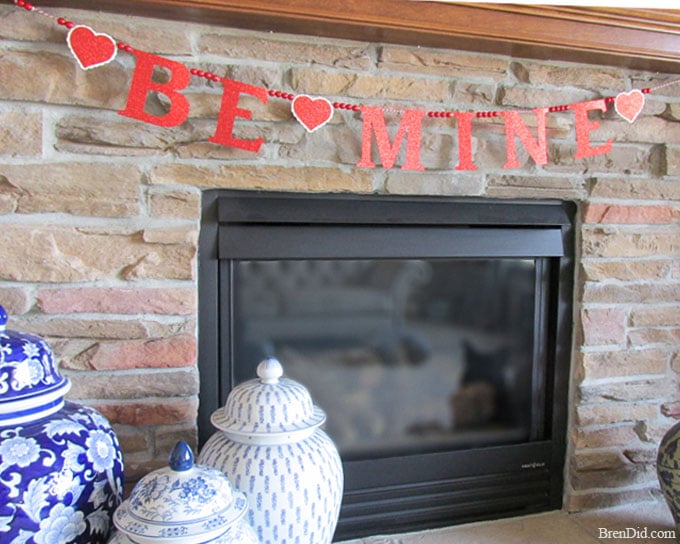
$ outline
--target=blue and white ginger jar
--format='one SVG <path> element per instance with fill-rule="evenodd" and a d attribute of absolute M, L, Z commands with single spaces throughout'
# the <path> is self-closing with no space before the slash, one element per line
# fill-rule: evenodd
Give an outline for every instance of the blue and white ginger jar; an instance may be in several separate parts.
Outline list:
<path fill-rule="evenodd" d="M 192 544 L 196 543 L 225 544 L 259 544 L 253 531 L 243 520 L 248 507 L 245 495 L 234 489 L 225 475 L 216 469 L 195 465 L 193 453 L 187 442 L 179 441 L 170 453 L 169 466 L 149 473 L 136 484 L 130 496 L 114 513 L 114 523 L 117 531 L 108 544 Z"/>
<path fill-rule="evenodd" d="M 123 460 L 118 440 L 108 421 L 94 409 L 63 400 L 70 387 L 70 382 L 58 372 L 52 351 L 44 340 L 38 336 L 7 330 L 7 314 L 0 305 L 0 542 L 15 544 L 98 544 L 107 542 L 111 526 L 111 518 L 123 495 Z"/>
<path fill-rule="evenodd" d="M 680 538 L 680 422 L 678 422 L 666 432 L 659 445 L 657 457 L 657 473 L 660 486 L 672 515 L 676 526 L 678 538 Z"/>
<path fill-rule="evenodd" d="M 236 487 L 247 495 L 250 507 L 247 517 L 261 544 L 331 544 L 338 520 L 343 490 L 343 470 L 339 454 L 333 442 L 320 427 L 325 421 L 325 412 L 313 404 L 310 393 L 299 383 L 283 377 L 283 368 L 277 359 L 270 358 L 260 363 L 257 370 L 258 378 L 240 384 L 230 392 L 225 406 L 212 413 L 211 421 L 219 430 L 206 443 L 199 456 L 199 462 L 222 470 L 232 481 Z"/>

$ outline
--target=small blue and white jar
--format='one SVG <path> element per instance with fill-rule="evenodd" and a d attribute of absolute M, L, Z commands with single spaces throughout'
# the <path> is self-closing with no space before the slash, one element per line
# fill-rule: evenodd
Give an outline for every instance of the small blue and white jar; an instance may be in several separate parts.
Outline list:
<path fill-rule="evenodd" d="M 199 456 L 199 462 L 223 471 L 240 491 L 245 492 L 249 502 L 248 520 L 262 544 L 331 544 L 338 521 L 344 485 L 343 471 L 340 457 L 334 443 L 320 427 L 326 420 L 325 412 L 313 404 L 309 391 L 297 382 L 283 377 L 283 369 L 278 360 L 269 357 L 257 367 L 258 378 L 240 384 L 231 391 L 224 407 L 214 412 L 210 421 L 219 429 L 205 444 Z"/>
<path fill-rule="evenodd" d="M 109 422 L 94 409 L 63 400 L 70 387 L 70 382 L 59 373 L 52 351 L 43 338 L 6 329 L 7 314 L 0 305 L 0 541 L 15 544 L 104 544 L 107 540 L 112 526 L 111 519 L 114 511 L 123 499 L 123 460 L 118 440 Z"/>
<path fill-rule="evenodd" d="M 142 478 L 135 486 L 130 496 L 114 513 L 114 523 L 117 530 L 108 544 L 259 544 L 252 529 L 243 521 L 248 507 L 246 496 L 235 490 L 224 474 L 215 469 L 194 464 L 193 452 L 187 442 L 181 441 L 174 446 L 169 459 L 169 466 L 153 471 Z"/>

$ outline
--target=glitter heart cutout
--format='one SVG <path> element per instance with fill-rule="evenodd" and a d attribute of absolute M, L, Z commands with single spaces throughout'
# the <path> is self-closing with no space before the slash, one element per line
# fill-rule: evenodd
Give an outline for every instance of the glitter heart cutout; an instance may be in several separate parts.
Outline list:
<path fill-rule="evenodd" d="M 86 70 L 94 68 L 110 63 L 116 57 L 117 51 L 116 42 L 109 36 L 105 34 L 98 34 L 88 27 L 83 25 L 73 26 L 67 36 L 67 42 L 69 47 L 82 69 Z"/>
<path fill-rule="evenodd" d="M 292 113 L 308 132 L 312 132 L 320 128 L 329 122 L 333 114 L 333 109 L 332 105 L 327 99 L 320 97 L 313 97 L 305 95 L 297 95 L 292 103 Z"/>
<path fill-rule="evenodd" d="M 619 93 L 616 97 L 614 103 L 616 112 L 630 123 L 633 123 L 643 109 L 645 101 L 645 95 L 639 90 L 631 90 L 633 91 Z"/>

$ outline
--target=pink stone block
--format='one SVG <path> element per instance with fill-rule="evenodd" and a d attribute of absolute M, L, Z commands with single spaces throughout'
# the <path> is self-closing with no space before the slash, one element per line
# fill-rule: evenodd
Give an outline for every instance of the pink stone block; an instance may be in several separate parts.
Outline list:
<path fill-rule="evenodd" d="M 626 340 L 626 324 L 627 314 L 625 308 L 590 308 L 582 311 L 582 326 L 584 341 L 584 345 L 596 345 L 625 344 Z"/>
<path fill-rule="evenodd" d="M 73 289 L 51 289 L 41 290 L 38 295 L 38 302 L 43 312 L 52 314 L 63 313 L 92 313 L 137 314 L 190 315 L 196 312 L 197 297 L 195 289 L 173 288 L 136 289 L 128 288 L 75 288 Z"/>
<path fill-rule="evenodd" d="M 99 370 L 123 370 L 147 368 L 171 368 L 192 366 L 196 364 L 197 356 L 197 346 L 196 339 L 188 335 L 181 335 L 176 337 L 139 341 L 117 342 L 99 342 L 74 358 L 78 360 L 78 366 Z"/>

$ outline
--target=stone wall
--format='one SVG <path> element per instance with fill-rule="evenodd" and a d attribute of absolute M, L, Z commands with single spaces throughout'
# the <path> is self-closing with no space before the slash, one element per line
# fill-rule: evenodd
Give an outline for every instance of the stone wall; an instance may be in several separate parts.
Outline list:
<path fill-rule="evenodd" d="M 566 508 L 576 510 L 658 497 L 653 460 L 660 437 L 680 415 L 680 356 L 680 85 L 670 85 L 649 95 L 642 116 L 632 125 L 610 112 L 604 115 L 592 145 L 614 138 L 611 154 L 576 160 L 573 113 L 548 114 L 549 164 L 540 168 L 521 150 L 522 169 L 505 170 L 505 137 L 502 119 L 484 119 L 474 123 L 476 171 L 456 172 L 457 133 L 453 122 L 437 119 L 424 120 L 422 159 L 426 172 L 356 168 L 361 149 L 361 113 L 337 110 L 330 125 L 310 135 L 292 118 L 288 101 L 274 98 L 266 105 L 244 96 L 241 106 L 252 110 L 254 119 L 236 124 L 236 136 L 250 139 L 264 136 L 265 142 L 258 154 L 210 143 L 220 105 L 221 85 L 194 77 L 188 92 L 191 119 L 176 128 L 162 128 L 122 117 L 135 59 L 122 52 L 113 64 L 86 72 L 78 68 L 65 43 L 65 29 L 49 18 L 8 5 L 0 6 L 0 162 L 0 301 L 11 314 L 10 327 L 46 336 L 74 386 L 69 397 L 99 408 L 114 424 L 124 446 L 127 474 L 131 481 L 164 462 L 169 448 L 179 437 L 195 443 L 198 399 L 197 344 L 197 243 L 202 189 L 215 187 L 271 190 L 570 199 L 579 203 L 578 267 L 576 284 L 572 398 Z M 56 13 L 146 51 L 255 85 L 361 104 L 429 109 L 485 110 L 547 106 L 609 96 L 631 88 L 654 87 L 675 77 L 609 67 L 546 62 L 478 54 L 261 33 L 62 9 Z M 161 114 L 169 105 L 159 96 L 148 107 Z"/>

